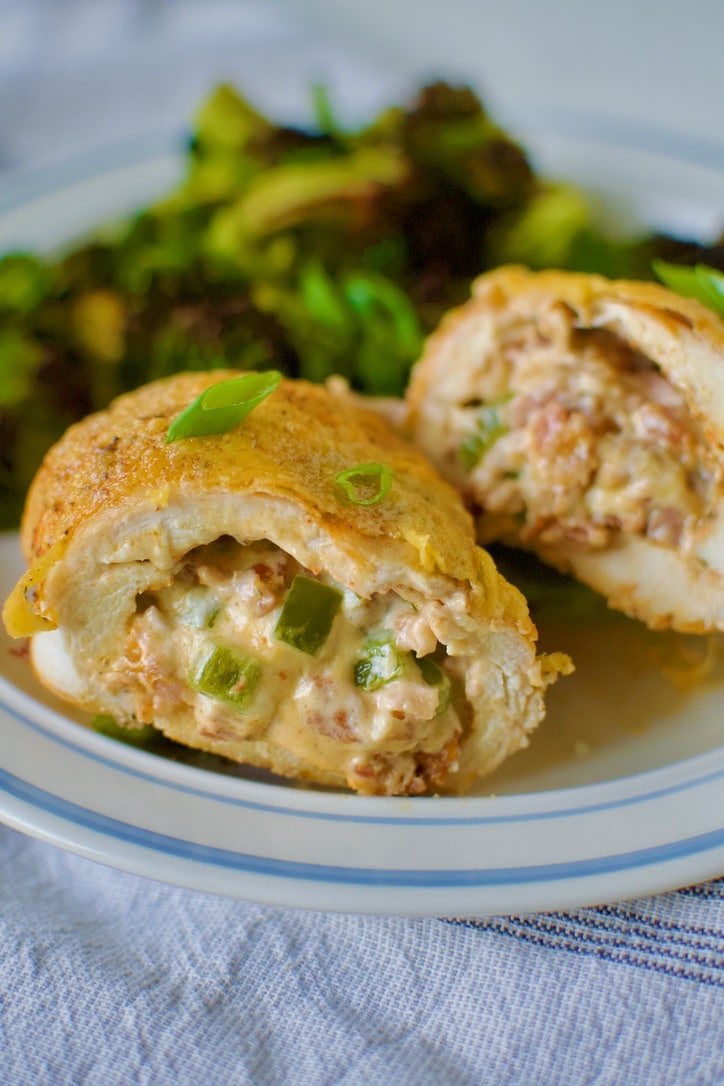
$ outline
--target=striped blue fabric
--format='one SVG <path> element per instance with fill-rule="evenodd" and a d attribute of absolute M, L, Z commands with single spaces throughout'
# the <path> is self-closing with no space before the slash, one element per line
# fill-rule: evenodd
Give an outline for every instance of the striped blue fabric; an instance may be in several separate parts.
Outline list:
<path fill-rule="evenodd" d="M 481 920 L 458 919 L 449 921 L 474 930 L 491 932 L 538 946 L 661 973 L 673 978 L 689 980 L 720 989 L 724 988 L 724 879 L 651 899 L 579 910 L 569 913 L 557 912 L 526 917 L 497 918 Z"/>

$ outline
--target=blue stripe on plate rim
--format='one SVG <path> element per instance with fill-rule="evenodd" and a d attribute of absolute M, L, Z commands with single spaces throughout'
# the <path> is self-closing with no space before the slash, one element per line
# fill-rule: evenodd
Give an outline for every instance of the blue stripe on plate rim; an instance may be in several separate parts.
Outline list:
<path fill-rule="evenodd" d="M 18 799 L 76 826 L 178 859 L 262 876 L 306 881 L 380 886 L 394 888 L 465 888 L 516 885 L 595 877 L 670 862 L 724 847 L 724 828 L 644 849 L 592 858 L 548 864 L 476 869 L 359 868 L 294 861 L 244 853 L 188 841 L 134 826 L 113 818 L 88 810 L 27 783 L 0 769 L 0 788 Z"/>
<path fill-rule="evenodd" d="M 0 695 L 0 709 L 24 726 L 73 753 L 119 772 L 179 793 L 236 807 L 282 816 L 323 821 L 402 826 L 470 826 L 533 822 L 592 814 L 653 801 L 724 779 L 724 767 L 672 783 L 646 788 L 645 781 L 653 784 L 663 770 L 655 770 L 625 778 L 636 786 L 632 794 L 578 806 L 491 815 L 445 815 L 413 816 L 397 812 L 393 815 L 351 813 L 304 809 L 257 801 L 171 780 L 166 775 L 150 772 L 154 763 L 168 767 L 169 763 L 154 753 L 124 747 L 115 740 L 89 732 L 51 710 L 45 710 L 51 720 L 55 718 L 61 727 L 69 724 L 80 729 L 88 742 L 76 742 L 11 705 Z M 149 767 L 147 771 L 90 748 L 90 744 L 118 751 L 120 757 L 147 762 Z M 590 786 L 563 789 L 553 795 L 568 795 L 592 791 Z M 185 767 L 188 772 L 206 780 L 214 777 L 208 771 Z M 413 802 L 434 804 L 436 811 L 446 798 L 417 799 Z M 489 802 L 485 797 L 468 797 L 465 802 Z M 283 791 L 283 786 L 255 785 L 260 788 Z M 360 801 L 362 797 L 341 794 L 339 798 Z M 705 753 L 690 761 L 695 763 L 711 756 Z M 378 798 L 365 797 L 367 802 L 378 803 Z M 0 692 L 3 685 L 12 685 L 0 678 Z M 550 799 L 552 793 L 540 793 Z M 239 780 L 240 787 L 249 783 Z"/>

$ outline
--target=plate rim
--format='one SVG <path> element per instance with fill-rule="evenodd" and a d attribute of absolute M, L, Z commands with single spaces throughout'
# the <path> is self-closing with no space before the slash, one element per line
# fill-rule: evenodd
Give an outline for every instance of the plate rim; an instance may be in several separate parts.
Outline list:
<path fill-rule="evenodd" d="M 496 867 L 403 868 L 381 864 L 376 868 L 348 868 L 228 850 L 159 833 L 142 822 L 117 818 L 83 800 L 76 803 L 9 772 L 0 763 L 0 819 L 12 827 L 69 851 L 117 868 L 174 885 L 272 904 L 338 911 L 427 916 L 451 912 L 472 916 L 551 910 L 598 904 L 611 900 L 611 879 L 623 883 L 613 897 L 634 897 L 717 876 L 724 868 L 724 825 L 712 827 L 702 810 L 697 833 L 645 848 L 557 862 Z M 340 825 L 393 826 L 419 846 L 424 831 L 463 828 L 479 833 L 501 823 L 541 832 L 556 818 L 565 826 L 586 816 L 675 799 L 689 806 L 703 787 L 724 778 L 724 746 L 650 770 L 585 785 L 497 796 L 437 797 L 368 797 L 295 788 L 214 774 L 208 770 L 167 761 L 150 752 L 129 747 L 94 732 L 41 702 L 0 674 L 0 718 L 9 715 L 34 733 L 45 747 L 63 746 L 77 764 L 100 762 L 113 774 L 144 779 L 160 792 L 205 799 L 242 823 L 261 814 L 322 823 L 322 832 Z M 0 546 L 17 545 L 14 533 L 2 533 Z"/>
<path fill-rule="evenodd" d="M 112 866 L 174 885 L 288 906 L 298 905 L 333 911 L 369 912 L 405 915 L 435 915 L 449 911 L 455 893 L 456 913 L 475 916 L 588 906 L 673 888 L 691 882 L 717 877 L 724 868 L 724 826 L 642 849 L 556 863 L 475 868 L 340 867 L 229 850 L 150 830 L 147 825 L 126 821 L 67 800 L 0 769 L 0 790 L 6 803 L 0 815 L 8 825 L 65 849 Z M 659 777 L 703 760 L 705 755 L 651 772 Z M 626 887 L 612 896 L 610 879 L 626 874 Z M 240 792 L 268 786 L 236 780 Z M 724 778 L 724 750 L 717 751 L 722 766 L 709 777 Z M 342 802 L 360 802 L 362 797 L 342 796 Z M 469 802 L 484 805 L 488 800 L 473 797 Z M 685 781 L 682 790 L 701 783 Z M 135 752 L 151 760 L 154 756 L 142 751 Z M 113 760 L 111 770 L 117 773 L 120 766 Z M 632 782 L 651 775 L 636 774 Z M 80 743 L 78 753 L 88 756 Z M 575 821 L 576 810 L 566 816 Z"/>
<path fill-rule="evenodd" d="M 393 798 L 326 793 L 215 775 L 205 769 L 164 762 L 166 773 L 176 780 L 214 781 L 217 791 L 206 795 L 212 802 L 324 821 L 404 826 L 414 831 L 437 825 L 483 828 L 501 821 L 531 823 L 571 818 L 610 807 L 629 806 L 699 789 L 704 782 L 724 777 L 724 746 L 653 769 L 589 784 L 496 796 Z M 388 868 L 366 869 L 365 881 L 312 880 L 301 874 L 291 893 L 289 872 L 271 876 L 268 870 L 229 881 L 200 854 L 173 858 L 162 871 L 152 869 L 158 852 L 142 841 L 124 841 L 64 817 L 71 805 L 51 792 L 44 793 L 66 807 L 45 813 L 31 801 L 32 791 L 8 791 L 9 775 L 0 762 L 0 820 L 16 829 L 68 851 L 157 881 L 272 904 L 340 911 L 425 916 L 449 912 L 449 887 L 431 887 L 394 885 Z M 493 878 L 486 884 L 456 886 L 461 915 L 476 916 L 573 908 L 673 889 L 690 882 L 713 878 L 724 873 L 724 824 L 673 843 L 646 860 L 640 853 L 626 869 L 626 884 L 612 897 L 605 884 L 606 872 L 575 874 L 561 868 L 556 879 L 517 881 Z M 0 217 L 88 180 L 172 158 L 181 161 L 179 132 L 152 148 L 149 139 L 122 141 L 122 162 L 113 161 L 114 147 L 107 147 L 51 166 L 0 178 Z M 170 784 L 151 771 L 163 761 L 147 751 L 131 749 L 85 729 L 0 676 L 0 717 L 8 711 L 7 694 L 29 714 L 24 725 L 44 730 L 44 741 L 71 743 L 82 757 L 103 758 L 112 771 L 145 775 L 168 788 Z M 724 146 L 706 140 L 699 150 L 716 155 L 714 165 L 681 153 L 683 134 L 647 126 L 657 139 L 645 151 L 724 172 Z M 552 130 L 538 134 L 583 137 L 581 112 L 553 118 Z M 557 798 L 572 801 L 589 796 L 587 806 L 547 810 Z M 323 809 L 303 811 L 302 798 L 312 795 Z M 608 141 L 589 129 L 584 138 L 603 144 L 614 141 L 612 130 Z M 693 775 L 713 759 L 718 768 L 694 779 Z M 618 790 L 629 797 L 590 802 Z M 488 807 L 485 813 L 464 814 L 469 807 Z M 373 813 L 367 808 L 384 804 L 386 813 Z M 127 822 L 131 829 L 147 835 L 153 832 Z M 43 790 L 28 782 L 20 782 L 37 794 Z M 409 806 L 426 814 L 404 814 Z M 671 850 L 692 846 L 676 857 Z M 40 709 L 40 724 L 30 714 Z M 523 113 L 517 127 L 527 128 Z M 618 118 L 603 118 L 609 126 Z"/>
<path fill-rule="evenodd" d="M 261 782 L 168 760 L 150 751 L 127 745 L 95 732 L 53 708 L 38 701 L 0 674 L 0 710 L 49 741 L 61 745 L 73 754 L 99 763 L 116 771 L 183 793 L 233 806 L 315 820 L 419 826 L 486 825 L 567 818 L 654 801 L 710 782 L 724 775 L 724 745 L 650 769 L 590 783 L 524 792 L 482 795 L 401 797 L 363 796 L 346 792 L 299 787 L 281 782 Z M 501 813 L 467 814 L 465 808 L 478 805 L 498 809 Z M 322 808 L 318 810 L 304 810 L 304 799 L 312 795 Z M 420 813 L 413 815 L 403 813 L 406 807 L 430 808 L 429 817 Z M 392 813 L 366 813 L 374 807 L 398 808 Z M 703 770 L 712 759 L 721 759 L 721 767 Z M 347 813 L 332 808 L 342 805 L 361 809 Z M 233 794 L 249 790 L 249 798 Z M 551 804 L 563 801 L 563 806 L 551 808 Z M 154 767 L 163 767 L 163 772 L 153 773 Z M 582 802 L 583 798 L 593 796 L 593 801 Z M 276 802 L 261 799 L 270 795 Z M 208 788 L 203 788 L 200 782 L 208 782 Z"/>

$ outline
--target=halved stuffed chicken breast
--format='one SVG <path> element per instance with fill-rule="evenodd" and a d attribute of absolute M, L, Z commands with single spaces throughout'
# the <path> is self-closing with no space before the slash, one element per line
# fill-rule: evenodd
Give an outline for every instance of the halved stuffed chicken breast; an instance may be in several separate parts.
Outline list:
<path fill-rule="evenodd" d="M 4 608 L 9 632 L 32 637 L 32 659 L 39 678 L 63 697 L 93 712 L 110 713 L 120 725 L 152 724 L 174 740 L 282 774 L 372 794 L 412 794 L 463 789 L 525 743 L 544 713 L 545 687 L 570 664 L 564 655 L 537 656 L 534 629 L 522 596 L 499 575 L 490 557 L 475 544 L 472 522 L 454 490 L 443 482 L 420 453 L 395 435 L 382 419 L 319 386 L 285 380 L 240 423 L 227 432 L 167 441 L 171 422 L 208 387 L 240 375 L 224 372 L 173 376 L 120 398 L 108 409 L 73 427 L 47 456 L 28 498 L 21 535 L 30 570 Z"/>
<path fill-rule="evenodd" d="M 599 276 L 505 267 L 478 278 L 470 301 L 448 315 L 430 339 L 414 372 L 408 394 L 409 423 L 417 443 L 460 492 L 474 515 L 480 542 L 500 541 L 535 552 L 545 561 L 605 594 L 610 605 L 655 627 L 697 632 L 724 629 L 724 322 L 704 306 L 655 284 L 609 281 Z"/>

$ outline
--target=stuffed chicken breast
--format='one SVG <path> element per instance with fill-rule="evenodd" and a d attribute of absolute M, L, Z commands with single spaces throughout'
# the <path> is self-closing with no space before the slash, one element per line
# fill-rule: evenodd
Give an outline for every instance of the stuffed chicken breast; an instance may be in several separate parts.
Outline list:
<path fill-rule="evenodd" d="M 184 374 L 142 388 L 74 427 L 46 457 L 29 494 L 21 533 L 30 569 L 4 607 L 9 632 L 32 635 L 32 659 L 39 678 L 63 697 L 91 711 L 110 714 L 121 724 L 150 723 L 176 741 L 283 774 L 372 794 L 411 794 L 464 788 L 526 742 L 544 713 L 544 688 L 569 665 L 565 656 L 536 656 L 535 632 L 522 596 L 499 575 L 488 555 L 475 545 L 472 522 L 454 490 L 441 480 L 420 453 L 397 437 L 383 420 L 318 386 L 286 380 L 229 431 L 168 441 L 169 426 L 199 394 L 240 376 L 226 371 L 213 374 Z"/>
<path fill-rule="evenodd" d="M 724 512 L 722 483 L 724 419 L 724 323 L 711 311 L 656 284 L 609 281 L 597 276 L 506 267 L 478 278 L 470 302 L 449 314 L 427 344 L 410 384 L 408 403 L 414 438 L 463 496 L 474 513 L 480 542 L 497 540 L 534 551 L 546 562 L 575 576 L 606 596 L 610 605 L 655 627 L 695 632 L 724 629 Z"/>

